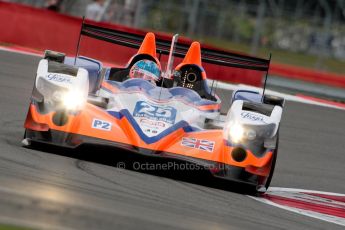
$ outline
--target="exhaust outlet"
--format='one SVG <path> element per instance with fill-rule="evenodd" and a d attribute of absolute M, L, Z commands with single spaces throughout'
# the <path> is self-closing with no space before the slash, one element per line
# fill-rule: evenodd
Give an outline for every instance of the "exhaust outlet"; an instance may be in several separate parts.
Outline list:
<path fill-rule="evenodd" d="M 63 126 L 67 124 L 68 120 L 68 116 L 66 111 L 58 111 L 54 113 L 52 119 L 53 123 L 57 126 Z"/>
<path fill-rule="evenodd" d="M 237 162 L 242 162 L 246 159 L 247 155 L 247 154 L 246 150 L 240 147 L 237 147 L 232 150 L 231 155 L 234 161 L 235 160 Z"/>

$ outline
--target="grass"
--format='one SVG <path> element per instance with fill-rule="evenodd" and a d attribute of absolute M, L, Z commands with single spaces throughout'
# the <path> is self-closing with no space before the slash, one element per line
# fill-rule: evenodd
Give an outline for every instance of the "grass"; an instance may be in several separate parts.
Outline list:
<path fill-rule="evenodd" d="M 319 70 L 323 71 L 332 72 L 345 75 L 345 61 L 338 60 L 333 58 L 323 58 L 319 62 L 317 56 L 300 53 L 296 53 L 282 50 L 264 47 L 260 47 L 256 56 L 267 58 L 271 52 L 272 54 L 272 61 L 279 63 L 286 64 Z M 240 43 L 236 43 L 229 41 L 222 40 L 211 38 L 205 38 L 201 41 L 213 45 L 217 47 L 246 53 L 250 53 L 250 46 L 246 44 Z"/>
<path fill-rule="evenodd" d="M 0 230 L 32 230 L 32 229 L 20 227 L 15 226 L 11 225 L 8 225 L 0 224 Z"/>

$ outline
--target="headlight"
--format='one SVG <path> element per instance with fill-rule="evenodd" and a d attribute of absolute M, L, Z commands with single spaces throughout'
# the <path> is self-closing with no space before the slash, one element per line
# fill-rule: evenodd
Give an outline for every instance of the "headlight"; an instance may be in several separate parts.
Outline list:
<path fill-rule="evenodd" d="M 250 140 L 254 140 L 256 138 L 256 134 L 257 135 L 255 130 L 249 128 L 247 129 L 246 130 L 245 135 L 246 139 Z"/>
<path fill-rule="evenodd" d="M 257 135 L 255 130 L 244 126 L 238 123 L 231 123 L 227 126 L 227 130 L 224 132 L 227 132 L 228 136 L 227 136 L 232 142 L 237 143 L 245 139 L 246 140 L 253 140 L 256 138 L 256 134 Z"/>
<path fill-rule="evenodd" d="M 231 140 L 236 143 L 237 142 L 238 142 L 243 139 L 244 133 L 244 127 L 243 129 L 242 125 L 238 124 L 235 123 L 234 125 L 230 126 L 228 130 L 229 130 L 229 135 Z"/>
<path fill-rule="evenodd" d="M 85 98 L 82 92 L 78 91 L 70 91 L 64 94 L 63 94 L 62 98 L 62 102 L 65 108 L 71 110 L 80 109 L 78 108 L 82 107 L 85 102 Z"/>

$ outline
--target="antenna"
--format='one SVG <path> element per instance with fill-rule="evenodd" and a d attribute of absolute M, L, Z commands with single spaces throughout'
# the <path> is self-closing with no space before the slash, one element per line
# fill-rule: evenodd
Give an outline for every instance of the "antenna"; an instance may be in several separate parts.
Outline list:
<path fill-rule="evenodd" d="M 74 65 L 76 65 L 77 58 L 79 54 L 79 51 L 81 39 L 83 27 L 84 26 L 85 16 L 83 16 L 82 21 L 81 29 L 80 30 L 79 37 L 77 45 L 76 52 L 75 56 Z"/>
<path fill-rule="evenodd" d="M 161 61 L 162 50 L 159 50 L 159 55 L 158 60 Z"/>
<path fill-rule="evenodd" d="M 214 83 L 215 80 L 213 78 L 212 82 L 210 95 L 211 94 L 212 96 L 212 94 Z"/>
<path fill-rule="evenodd" d="M 175 45 L 178 39 L 179 35 L 177 34 L 175 34 L 172 39 L 170 50 L 168 58 L 167 67 L 166 65 L 166 70 L 163 76 L 165 78 L 170 78 L 172 72 L 172 68 L 174 60 L 174 56 L 173 54 L 175 50 Z"/>
<path fill-rule="evenodd" d="M 272 54 L 270 52 L 269 58 L 268 67 L 266 71 L 264 84 L 262 97 L 261 101 L 263 102 L 266 88 L 267 81 L 269 69 L 270 65 L 271 59 Z"/>
<path fill-rule="evenodd" d="M 214 90 L 214 97 L 216 95 L 218 84 L 219 81 L 216 81 L 216 82 Z"/>
<path fill-rule="evenodd" d="M 170 50 L 168 58 L 167 67 L 166 65 L 166 70 L 163 75 L 162 77 L 161 90 L 160 88 L 159 100 L 160 98 L 162 89 L 164 80 L 166 78 L 170 78 L 170 77 L 172 73 L 172 68 L 174 60 L 174 56 L 173 54 L 175 50 L 175 45 L 178 39 L 179 35 L 177 34 L 175 34 L 172 39 L 171 46 L 170 45 Z"/>

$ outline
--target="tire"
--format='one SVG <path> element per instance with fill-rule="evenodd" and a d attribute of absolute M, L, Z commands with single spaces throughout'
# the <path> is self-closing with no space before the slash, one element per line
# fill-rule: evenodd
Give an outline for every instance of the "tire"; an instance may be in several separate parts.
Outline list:
<path fill-rule="evenodd" d="M 26 128 L 23 136 L 23 140 L 21 142 L 23 147 L 30 148 L 32 144 L 31 140 L 28 138 L 27 137 L 27 130 Z"/>
<path fill-rule="evenodd" d="M 279 139 L 279 131 L 278 131 L 277 135 L 277 140 L 276 147 L 273 153 L 273 156 L 271 168 L 269 175 L 266 181 L 265 185 L 266 191 L 269 188 L 271 181 L 273 177 L 274 172 L 277 158 L 278 153 Z"/>

